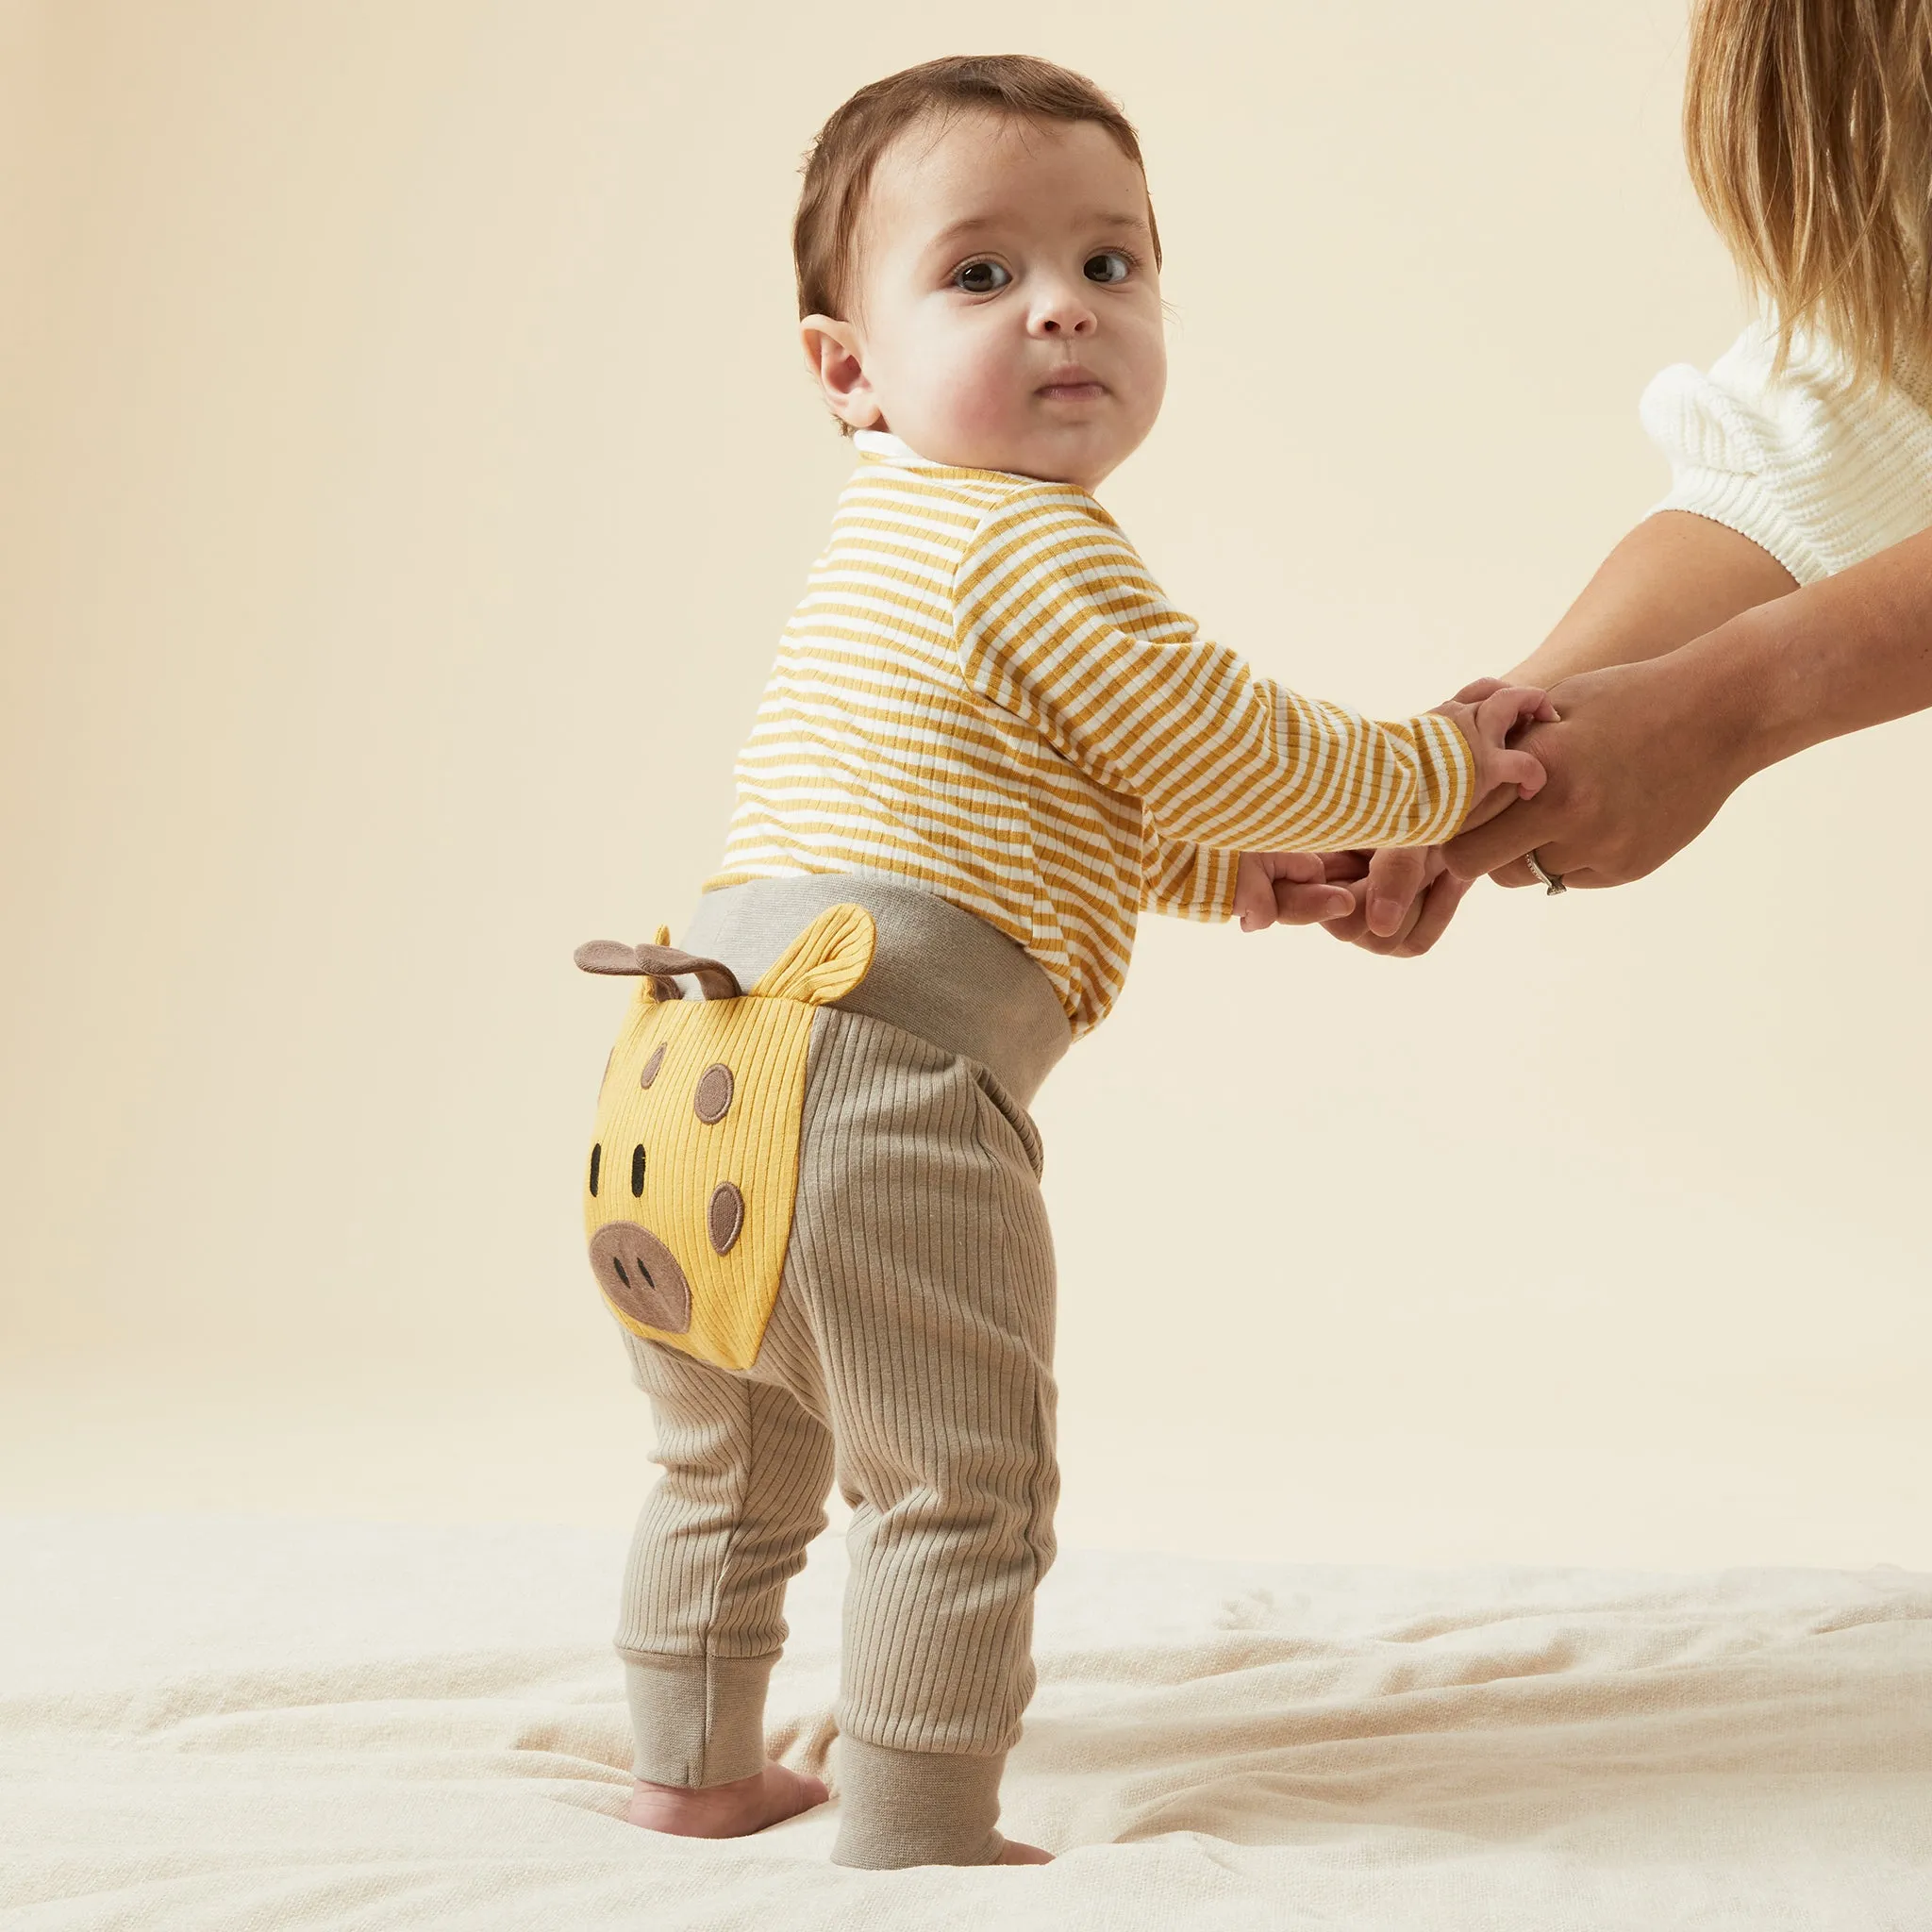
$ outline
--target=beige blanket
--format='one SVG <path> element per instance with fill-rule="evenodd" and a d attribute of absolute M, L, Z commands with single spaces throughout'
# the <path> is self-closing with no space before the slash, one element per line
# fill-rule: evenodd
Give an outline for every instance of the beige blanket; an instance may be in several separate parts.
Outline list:
<path fill-rule="evenodd" d="M 607 1644 L 620 1547 L 593 1535 L 527 1527 L 436 1530 L 275 1520 L 37 1519 L 0 1523 L 0 1921 L 8 1926 L 662 1928 L 1348 1928 L 1348 1932 L 1932 1928 L 1932 1576 L 1762 1571 L 1691 1577 L 1516 1569 L 1425 1574 L 1071 1555 L 1048 1581 L 1040 1614 L 1041 1691 L 1008 1779 L 1008 1827 L 1063 1854 L 1049 1869 L 858 1874 L 828 1867 L 829 1809 L 744 1842 L 668 1841 L 622 1822 L 627 1747 L 618 1670 Z M 774 1745 L 799 1765 L 826 1762 L 841 1550 L 834 1541 L 795 1589 L 791 1653 L 774 1679 Z"/>

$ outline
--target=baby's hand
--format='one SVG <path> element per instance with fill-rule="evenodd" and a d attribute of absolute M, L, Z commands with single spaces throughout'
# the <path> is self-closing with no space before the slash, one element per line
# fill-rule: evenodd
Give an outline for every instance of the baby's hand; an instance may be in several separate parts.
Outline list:
<path fill-rule="evenodd" d="M 1326 855 L 1285 852 L 1239 856 L 1234 908 L 1244 932 L 1259 931 L 1274 924 L 1311 924 L 1347 917 L 1355 910 L 1356 893 L 1342 881 L 1365 875 L 1366 868 L 1360 855 L 1342 853 Z"/>
<path fill-rule="evenodd" d="M 1470 745 L 1474 766 L 1472 810 L 1499 790 L 1512 789 L 1522 800 L 1533 796 L 1545 784 L 1546 773 L 1541 762 L 1527 751 L 1509 748 L 1508 738 L 1519 726 L 1536 722 L 1554 722 L 1557 715 L 1544 691 L 1532 688 L 1502 686 L 1497 680 L 1485 679 L 1469 686 L 1434 710 L 1455 722 Z"/>

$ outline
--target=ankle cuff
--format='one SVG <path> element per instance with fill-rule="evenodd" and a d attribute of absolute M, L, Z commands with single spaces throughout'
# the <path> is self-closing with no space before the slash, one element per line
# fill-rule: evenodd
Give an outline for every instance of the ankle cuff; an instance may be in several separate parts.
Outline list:
<path fill-rule="evenodd" d="M 995 1827 L 999 1813 L 998 1793 L 1006 1753 L 984 1757 L 910 1752 L 874 1744 L 845 1735 L 839 1740 L 837 1764 L 841 1826 L 831 1856 L 834 1863 L 869 1869 L 894 1869 L 922 1864 L 968 1866 L 996 1861 L 1006 1842 Z"/>
<path fill-rule="evenodd" d="M 626 1689 L 635 1742 L 634 1775 L 647 1782 L 693 1789 L 728 1783 L 758 1773 L 767 1761 L 762 1724 L 767 1682 L 776 1657 L 735 1658 L 625 1652 Z"/>

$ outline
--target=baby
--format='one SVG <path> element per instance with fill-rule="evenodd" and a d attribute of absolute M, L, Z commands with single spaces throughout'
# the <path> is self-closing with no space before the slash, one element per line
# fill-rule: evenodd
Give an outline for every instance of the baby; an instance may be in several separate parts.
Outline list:
<path fill-rule="evenodd" d="M 824 1800 L 821 1782 L 765 1759 L 763 1693 L 786 1632 L 781 1604 L 837 1481 L 852 1510 L 838 1726 L 839 1861 L 865 1867 L 1044 1861 L 996 1830 L 1001 1770 L 1032 1691 L 1031 1600 L 1054 1552 L 1053 1264 L 1029 1103 L 1053 1064 L 1118 998 L 1141 908 L 1256 927 L 1346 914 L 1353 894 L 1324 878 L 1320 853 L 1444 841 L 1490 793 L 1531 794 L 1544 774 L 1508 735 L 1549 710 L 1541 692 L 1512 689 L 1384 724 L 1261 680 L 1169 603 L 1093 492 L 1150 431 L 1165 387 L 1158 240 L 1134 130 L 1091 82 L 1035 58 L 936 60 L 863 89 L 830 118 L 810 154 L 793 240 L 808 363 L 858 457 L 743 752 L 726 852 L 680 949 L 598 942 L 578 955 L 586 969 L 639 974 L 638 995 L 607 1071 L 585 1196 L 592 1262 L 654 1406 L 663 1472 L 636 1529 L 619 1635 L 636 1738 L 634 1823 L 687 1836 L 745 1835 Z"/>

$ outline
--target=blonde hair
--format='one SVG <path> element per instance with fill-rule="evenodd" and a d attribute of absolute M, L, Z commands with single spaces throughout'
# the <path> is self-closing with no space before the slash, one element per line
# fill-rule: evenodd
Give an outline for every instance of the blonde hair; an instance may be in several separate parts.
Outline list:
<path fill-rule="evenodd" d="M 1898 363 L 1932 350 L 1932 0 L 1699 0 L 1691 31 L 1683 133 L 1691 176 L 1705 208 L 1746 275 L 1774 306 L 1782 366 L 1798 330 L 1828 337 L 1860 379 L 1890 380 Z"/>

